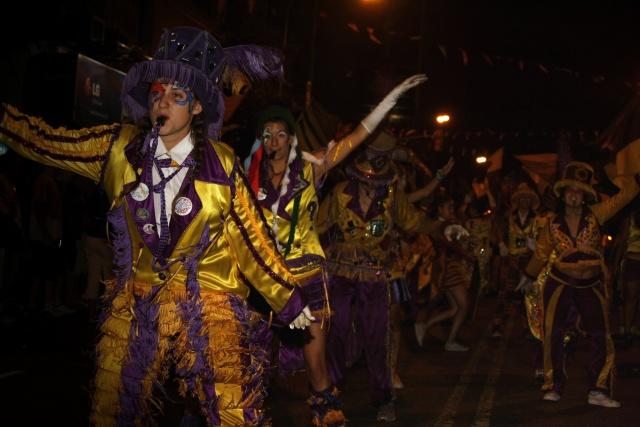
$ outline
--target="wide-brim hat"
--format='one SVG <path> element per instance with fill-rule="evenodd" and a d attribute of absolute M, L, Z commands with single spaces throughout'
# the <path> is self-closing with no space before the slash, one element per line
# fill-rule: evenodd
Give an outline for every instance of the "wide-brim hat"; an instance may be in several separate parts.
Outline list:
<path fill-rule="evenodd" d="M 224 112 L 223 85 L 240 90 L 233 82 L 224 79 L 237 79 L 241 74 L 250 79 L 263 79 L 282 76 L 282 58 L 274 49 L 250 45 L 223 48 L 213 35 L 207 31 L 192 27 L 177 27 L 164 30 L 157 49 L 152 59 L 135 64 L 125 76 L 121 97 L 124 113 L 137 123 L 149 118 L 148 94 L 151 83 L 160 79 L 165 79 L 170 82 L 177 82 L 190 88 L 202 105 L 208 136 L 217 137 L 221 129 Z"/>
<path fill-rule="evenodd" d="M 540 206 L 540 199 L 538 195 L 528 184 L 524 183 L 520 183 L 510 198 L 511 206 L 513 208 L 517 207 L 518 203 L 521 198 L 529 198 L 531 201 L 531 208 L 535 210 Z"/>
<path fill-rule="evenodd" d="M 568 163 L 563 172 L 562 178 L 555 183 L 553 188 L 555 195 L 561 198 L 564 191 L 567 187 L 574 187 L 584 192 L 585 202 L 592 203 L 597 200 L 597 193 L 593 187 L 594 179 L 594 170 L 588 163 L 573 161 Z"/>
<path fill-rule="evenodd" d="M 358 179 L 362 181 L 368 181 L 375 185 L 387 184 L 393 180 L 395 176 L 395 170 L 392 166 L 391 161 L 391 156 L 397 144 L 397 140 L 394 136 L 387 132 L 382 131 L 376 134 L 371 142 L 366 146 L 364 150 L 347 168 L 347 173 L 350 177 Z"/>

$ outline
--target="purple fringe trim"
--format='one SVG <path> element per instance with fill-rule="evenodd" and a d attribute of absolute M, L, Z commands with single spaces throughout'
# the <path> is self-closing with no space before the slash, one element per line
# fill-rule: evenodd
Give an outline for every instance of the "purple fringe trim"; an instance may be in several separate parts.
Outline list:
<path fill-rule="evenodd" d="M 105 305 L 100 317 L 100 323 L 103 323 L 109 316 L 113 299 L 123 290 L 125 283 L 129 280 L 132 268 L 132 248 L 131 241 L 126 219 L 125 205 L 123 204 L 107 212 L 107 220 L 109 224 L 109 231 L 113 254 L 113 270 L 115 277 L 115 286 L 105 296 Z"/>
<path fill-rule="evenodd" d="M 224 48 L 225 59 L 226 65 L 239 69 L 252 80 L 263 80 L 271 78 L 283 79 L 283 58 L 282 54 L 273 48 L 254 45 L 239 45 L 230 47 Z"/>
<path fill-rule="evenodd" d="M 187 326 L 188 332 L 189 344 L 196 355 L 193 367 L 189 370 L 185 369 L 177 369 L 176 374 L 185 379 L 188 389 L 195 395 L 196 378 L 200 379 L 204 390 L 205 400 L 201 402 L 201 409 L 206 417 L 209 425 L 219 425 L 221 421 L 217 406 L 217 397 L 215 393 L 215 377 L 208 356 L 208 337 L 202 316 L 203 302 L 200 296 L 200 288 L 197 278 L 197 270 L 199 258 L 209 242 L 209 230 L 207 226 L 204 231 L 193 255 L 183 262 L 187 272 L 187 301 L 179 303 L 182 318 Z"/>
<path fill-rule="evenodd" d="M 158 324 L 159 304 L 153 302 L 161 287 L 156 286 L 146 298 L 135 296 L 135 320 L 131 323 L 128 356 L 127 361 L 122 368 L 121 375 L 122 388 L 119 401 L 120 410 L 117 418 L 119 426 L 134 426 L 137 417 L 150 417 L 148 403 L 144 399 L 143 384 L 155 360 L 158 347 Z"/>
<path fill-rule="evenodd" d="M 53 142 L 72 143 L 81 143 L 93 139 L 97 139 L 114 132 L 114 129 L 108 128 L 98 132 L 90 132 L 81 137 L 71 137 L 63 135 L 48 133 L 41 128 L 32 125 L 29 121 L 27 116 L 20 116 L 13 114 L 8 110 L 4 109 L 3 111 L 13 120 L 17 122 L 27 122 L 29 130 L 38 136 Z M 117 130 L 119 131 L 120 126 L 118 123 Z"/>
<path fill-rule="evenodd" d="M 266 395 L 262 379 L 263 373 L 260 367 L 264 368 L 266 364 L 266 349 L 265 344 L 258 341 L 259 335 L 253 334 L 244 335 L 239 344 L 248 352 L 243 352 L 241 358 L 245 377 L 249 378 L 248 382 L 242 386 L 243 392 L 243 402 L 260 387 L 262 389 L 259 396 L 254 399 L 254 407 L 243 409 L 244 417 L 247 424 L 254 425 L 262 425 L 264 420 L 264 412 L 257 410 L 263 406 Z M 249 312 L 245 300 L 234 294 L 230 294 L 229 301 L 237 321 L 240 325 L 241 330 L 246 331 L 252 330 L 249 317 Z M 252 362 L 252 358 L 256 359 L 261 363 L 257 366 Z"/>
<path fill-rule="evenodd" d="M 104 161 L 106 155 L 99 155 L 88 157 L 74 156 L 56 153 L 46 150 L 41 147 L 36 145 L 30 141 L 23 138 L 19 135 L 9 131 L 3 128 L 4 129 L 0 129 L 0 134 L 4 135 L 9 138 L 18 142 L 22 145 L 27 147 L 31 150 L 41 155 L 43 155 L 53 159 L 87 163 L 98 161 Z"/>

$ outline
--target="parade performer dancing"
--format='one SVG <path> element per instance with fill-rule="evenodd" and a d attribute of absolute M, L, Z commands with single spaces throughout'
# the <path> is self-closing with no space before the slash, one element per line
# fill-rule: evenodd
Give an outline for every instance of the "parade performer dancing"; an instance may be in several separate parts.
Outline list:
<path fill-rule="evenodd" d="M 309 328 L 302 348 L 282 345 L 279 352 L 280 374 L 289 374 L 306 367 L 311 388 L 308 403 L 312 412 L 312 423 L 317 426 L 335 426 L 344 424 L 344 419 L 337 396 L 338 392 L 329 375 L 326 362 L 326 330 L 329 324 L 330 311 L 327 297 L 325 257 L 320 243 L 315 224 L 319 206 L 316 191 L 323 181 L 328 171 L 337 165 L 362 143 L 396 104 L 402 94 L 425 81 L 427 77 L 423 75 L 415 75 L 405 80 L 391 91 L 369 115 L 351 132 L 336 143 L 332 141 L 323 152 L 313 154 L 301 151 L 298 145 L 298 129 L 292 114 L 288 109 L 278 106 L 270 106 L 259 114 L 257 138 L 245 163 L 251 185 L 269 225 L 274 234 L 279 250 L 286 260 L 287 265 L 296 278 L 311 309 L 314 321 Z"/>
<path fill-rule="evenodd" d="M 510 206 L 512 211 L 508 213 L 501 230 L 498 234 L 500 256 L 502 257 L 500 280 L 501 284 L 498 293 L 498 302 L 492 328 L 492 337 L 498 337 L 502 336 L 502 325 L 505 316 L 514 312 L 519 294 L 515 293 L 521 274 L 529 260 L 535 244 L 533 239 L 536 211 L 541 203 L 537 194 L 525 183 L 520 183 L 510 199 Z"/>
<path fill-rule="evenodd" d="M 372 402 L 378 410 L 377 418 L 381 421 L 395 421 L 395 410 L 392 399 L 389 335 L 390 288 L 387 275 L 390 267 L 390 231 L 396 226 L 407 232 L 429 232 L 438 227 L 439 223 L 431 219 L 408 202 L 405 193 L 397 189 L 396 177 L 389 158 L 396 144 L 395 138 L 382 131 L 375 138 L 346 170 L 350 180 L 339 183 L 322 203 L 318 225 L 319 233 L 326 232 L 330 245 L 326 248 L 329 271 L 331 275 L 330 299 L 333 316 L 328 340 L 330 369 L 334 380 L 338 385 L 345 381 L 348 349 L 352 345 L 364 349 L 372 392 Z M 355 306 L 356 343 L 350 341 L 352 302 Z M 447 236 L 466 232 L 461 226 L 453 225 L 447 228 Z"/>
<path fill-rule="evenodd" d="M 563 172 L 562 178 L 554 186 L 554 191 L 562 203 L 561 211 L 554 215 L 538 237 L 534 254 L 526 268 L 522 281 L 527 284 L 532 283 L 549 262 L 551 255 L 556 255 L 543 288 L 543 341 L 545 381 L 543 387 L 544 394 L 543 399 L 549 401 L 558 401 L 561 397 L 566 378 L 564 366 L 565 358 L 563 340 L 571 317 L 571 310 L 574 306 L 580 316 L 582 325 L 592 343 L 591 351 L 592 361 L 589 368 L 590 386 L 588 404 L 614 408 L 621 406 L 608 395 L 614 364 L 614 348 L 609 329 L 607 302 L 607 292 L 604 280 L 605 267 L 603 260 L 600 227 L 638 194 L 638 179 L 620 181 L 621 191 L 606 201 L 594 204 L 598 195 L 592 187 L 594 172 L 590 165 L 580 162 L 570 162 Z"/>
<path fill-rule="evenodd" d="M 3 104 L 0 132 L 5 143 L 19 153 L 31 159 L 83 175 L 103 185 L 113 207 L 108 214 L 116 271 L 116 280 L 107 284 L 106 307 L 102 317 L 91 421 L 97 425 L 148 425 L 159 403 L 153 395 L 162 385 L 173 363 L 182 393 L 197 398 L 208 425 L 258 425 L 264 423 L 262 373 L 264 352 L 251 335 L 253 320 L 245 300 L 252 289 L 260 293 L 272 308 L 274 320 L 302 329 L 310 323 L 302 293 L 270 238 L 233 151 L 224 144 L 211 141 L 218 136 L 224 110 L 220 82 L 240 72 L 257 79 L 281 74 L 281 60 L 273 51 L 255 46 L 223 48 L 210 33 L 196 28 L 182 27 L 165 30 L 152 60 L 134 65 L 123 81 L 122 105 L 138 125 L 114 124 L 77 130 L 53 129 L 42 121 Z"/>

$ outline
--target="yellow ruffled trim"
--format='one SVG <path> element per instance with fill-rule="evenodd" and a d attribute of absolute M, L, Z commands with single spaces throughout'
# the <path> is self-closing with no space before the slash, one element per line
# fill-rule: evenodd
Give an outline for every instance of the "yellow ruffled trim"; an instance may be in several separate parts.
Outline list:
<path fill-rule="evenodd" d="M 282 256 L 274 251 L 274 244 L 264 233 L 265 224 L 256 217 L 249 202 L 246 198 L 246 196 L 243 191 L 236 191 L 236 198 L 240 203 L 247 218 L 250 222 L 253 230 L 260 244 L 260 249 L 267 253 L 268 259 L 264 260 L 267 265 L 274 263 L 279 270 L 275 272 L 284 278 L 283 279 L 292 284 L 297 283 L 285 265 Z"/>

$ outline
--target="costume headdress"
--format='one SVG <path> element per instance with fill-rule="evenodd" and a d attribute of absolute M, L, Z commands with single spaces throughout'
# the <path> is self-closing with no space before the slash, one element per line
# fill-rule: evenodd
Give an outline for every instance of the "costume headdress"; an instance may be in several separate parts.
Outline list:
<path fill-rule="evenodd" d="M 531 201 L 531 209 L 537 210 L 540 204 L 540 199 L 536 192 L 526 183 L 522 181 L 517 187 L 514 193 L 512 194 L 510 199 L 511 207 L 515 209 L 518 205 L 520 198 L 529 198 Z"/>
<path fill-rule="evenodd" d="M 121 99 L 125 111 L 136 123 L 149 117 L 148 93 L 151 83 L 159 79 L 177 82 L 190 88 L 201 103 L 208 136 L 214 138 L 218 136 L 221 128 L 224 111 L 222 86 L 231 86 L 233 91 L 241 91 L 240 78 L 245 77 L 252 79 L 263 79 L 282 76 L 282 58 L 276 51 L 270 48 L 251 45 L 246 45 L 223 48 L 213 35 L 206 31 L 192 27 L 178 27 L 164 30 L 153 59 L 135 64 L 125 76 Z"/>
<path fill-rule="evenodd" d="M 365 149 L 346 169 L 347 175 L 352 178 L 362 181 L 368 182 L 374 185 L 386 185 L 393 181 L 396 173 L 390 163 L 390 159 L 397 144 L 396 138 L 392 135 L 384 131 L 378 133 L 372 141 L 367 145 Z"/>
<path fill-rule="evenodd" d="M 588 164 L 583 162 L 573 161 L 568 163 L 563 172 L 562 178 L 556 182 L 553 188 L 556 196 L 561 197 L 564 190 L 568 187 L 574 187 L 583 191 L 585 195 L 584 199 L 586 203 L 594 203 L 597 199 L 597 193 L 593 187 L 594 181 L 594 169 Z"/>

